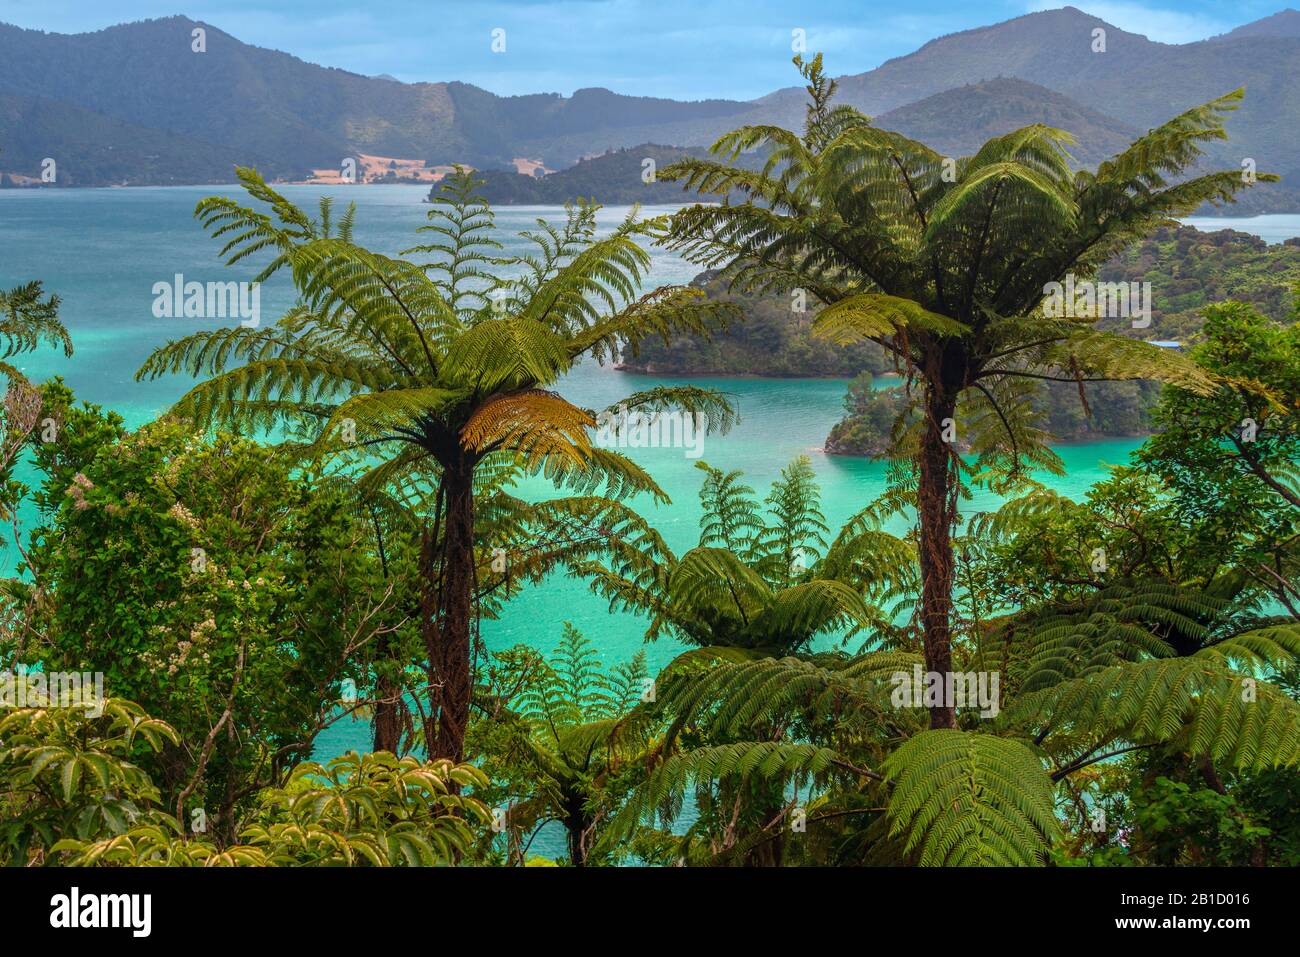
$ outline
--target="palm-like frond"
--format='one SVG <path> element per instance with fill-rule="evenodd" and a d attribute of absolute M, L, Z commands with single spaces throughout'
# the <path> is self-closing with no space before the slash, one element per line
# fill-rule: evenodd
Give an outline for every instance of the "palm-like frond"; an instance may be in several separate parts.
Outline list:
<path fill-rule="evenodd" d="M 885 761 L 885 773 L 893 784 L 888 811 L 892 834 L 906 836 L 905 851 L 915 853 L 921 866 L 1029 866 L 1045 863 L 1048 849 L 1059 829 L 1054 813 L 1052 783 L 1040 759 L 1023 743 L 990 735 L 949 730 L 928 730 L 909 739 Z"/>
<path fill-rule="evenodd" d="M 1159 743 L 1179 748 L 1190 754 L 1244 769 L 1290 766 L 1300 763 L 1300 705 L 1269 683 L 1229 669 L 1218 655 L 1122 663 L 1023 697 L 1014 706 L 1015 717 L 1063 732 L 1083 730 L 1098 741 L 1117 738 L 1139 744 Z"/>
<path fill-rule="evenodd" d="M 55 294 L 44 294 L 41 282 L 34 281 L 0 292 L 0 359 L 6 359 L 20 353 L 33 351 L 43 343 L 62 350 L 65 356 L 72 354 L 72 342 L 58 315 L 60 300 Z M 11 380 L 22 378 L 15 368 L 7 365 L 6 373 Z"/>

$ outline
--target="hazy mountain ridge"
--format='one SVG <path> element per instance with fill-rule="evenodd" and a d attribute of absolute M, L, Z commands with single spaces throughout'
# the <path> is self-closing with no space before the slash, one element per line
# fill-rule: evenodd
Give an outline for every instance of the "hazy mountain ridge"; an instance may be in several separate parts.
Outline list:
<path fill-rule="evenodd" d="M 1176 112 L 1245 85 L 1248 101 L 1228 123 L 1234 141 L 1250 137 L 1261 139 L 1260 157 L 1283 151 L 1267 147 L 1280 138 L 1280 116 L 1300 117 L 1300 96 L 1291 80 L 1300 66 L 1300 36 L 1238 35 L 1180 45 L 1162 44 L 1122 30 L 1073 7 L 1033 14 L 932 40 L 913 53 L 889 61 L 869 72 L 838 78 L 842 100 L 874 115 L 949 89 L 998 77 L 1015 77 L 1065 95 L 1120 122 L 1143 130 L 1162 122 Z M 802 89 L 792 87 L 764 97 L 763 103 L 799 102 Z M 1105 30 L 1105 52 L 1093 52 L 1094 29 Z"/>
<path fill-rule="evenodd" d="M 1290 11 L 1239 28 L 1230 34 L 1194 43 L 1175 45 L 1155 42 L 1070 6 L 936 38 L 910 54 L 890 60 L 872 71 L 838 78 L 841 99 L 871 114 L 881 114 L 906 104 L 998 77 L 1013 77 L 1049 89 L 1139 132 L 1164 122 L 1177 112 L 1244 86 L 1246 101 L 1228 120 L 1229 141 L 1206 145 L 1208 165 L 1236 167 L 1249 156 L 1261 169 L 1282 174 L 1283 184 L 1262 186 L 1237 205 L 1235 212 L 1300 209 L 1294 184 L 1300 182 L 1300 90 L 1292 80 L 1300 71 L 1300 15 Z M 788 113 L 805 95 L 800 87 L 789 87 L 760 100 L 776 112 Z M 1105 52 L 1093 52 L 1094 30 L 1104 30 Z"/>
<path fill-rule="evenodd" d="M 159 185 L 228 182 L 235 163 L 248 162 L 247 154 L 179 134 L 145 127 L 59 101 L 37 96 L 24 96 L 0 92 L 0 134 L 14 130 L 15 136 L 0 136 L 0 170 L 19 171 L 38 178 L 45 159 L 55 159 L 56 183 L 75 186 L 134 181 Z M 256 164 L 267 169 L 273 165 L 269 159 Z"/>
<path fill-rule="evenodd" d="M 1127 145 L 1138 132 L 1052 91 L 1020 80 L 1002 78 L 941 93 L 874 118 L 877 125 L 923 141 L 954 156 L 972 152 L 989 137 L 1011 128 L 1039 122 L 1077 132 L 1080 141 L 1076 158 L 1082 164 L 1094 164 Z M 684 198 L 681 185 L 662 181 L 648 184 L 642 181 L 643 162 L 651 158 L 659 169 L 684 156 L 708 156 L 704 147 L 675 147 L 644 143 L 586 159 L 540 178 L 495 170 L 483 171 L 483 196 L 494 204 L 560 204 L 580 197 L 593 197 L 602 204 L 659 203 L 681 202 Z"/>
<path fill-rule="evenodd" d="M 1022 126 L 1039 123 L 1066 130 L 1074 134 L 1078 142 L 1070 151 L 1079 164 L 1093 166 L 1127 146 L 1140 131 L 1042 86 L 1010 77 L 999 77 L 938 93 L 874 117 L 874 123 L 880 127 L 902 133 L 952 155 L 970 155 L 991 137 Z"/>
<path fill-rule="evenodd" d="M 1300 11 L 1289 8 L 1279 12 L 1236 28 L 1224 34 L 1211 38 L 1212 40 L 1233 39 L 1246 36 L 1300 37 Z"/>
<path fill-rule="evenodd" d="M 655 129 L 669 121 L 681 124 L 709 118 L 725 129 L 734 117 L 753 109 L 752 104 L 721 100 L 688 103 L 645 97 L 626 97 L 603 90 L 579 90 L 570 98 L 551 93 L 503 98 L 464 83 L 402 83 L 311 64 L 285 53 L 246 45 L 215 27 L 179 16 L 74 35 L 50 34 L 0 24 L 0 91 L 16 97 L 44 97 L 130 124 L 160 129 L 221 147 L 234 146 L 271 176 L 296 177 L 316 167 L 338 166 L 344 157 L 360 152 L 425 159 L 433 166 L 457 161 L 481 166 L 501 165 L 548 139 L 588 135 L 562 165 L 570 165 L 586 152 L 645 141 L 635 133 L 606 137 L 600 130 Z M 1 142 L 13 156 L 30 136 L 13 127 L 0 127 Z M 191 30 L 206 29 L 206 52 L 191 51 Z"/>
<path fill-rule="evenodd" d="M 210 25 L 173 16 L 69 36 L 0 25 L 0 91 L 9 99 L 0 119 L 1 169 L 32 173 L 6 165 L 60 151 L 71 184 L 209 181 L 226 160 L 255 164 L 271 177 L 298 178 L 358 153 L 504 169 L 514 157 L 536 158 L 555 170 L 572 166 L 583 158 L 648 143 L 698 148 L 738 125 L 761 122 L 799 127 L 806 94 L 796 86 L 747 102 L 718 99 L 685 102 L 582 88 L 569 97 L 548 93 L 501 97 L 464 82 L 406 83 L 310 64 L 287 53 L 250 46 Z M 877 117 L 879 122 L 947 150 L 966 153 L 982 140 L 1027 122 L 1047 122 L 1080 134 L 1075 159 L 1091 165 L 1123 146 L 1131 137 L 1187 107 L 1246 84 L 1247 102 L 1229 121 L 1230 142 L 1210 146 L 1213 164 L 1237 166 L 1245 157 L 1293 182 L 1300 180 L 1300 89 L 1291 81 L 1300 70 L 1300 13 L 1289 9 L 1209 40 L 1181 45 L 1157 43 L 1068 6 L 944 36 L 868 72 L 839 78 L 841 99 Z M 1288 186 L 1269 186 L 1241 208 L 1300 208 Z M 207 52 L 191 52 L 191 29 L 206 28 Z M 36 104 L 48 114 L 43 125 L 15 119 L 32 115 Z M 208 145 L 187 159 L 180 146 L 190 141 Z M 1105 31 L 1105 52 L 1093 52 L 1094 30 Z M 79 154 L 112 159 L 79 164 Z"/>

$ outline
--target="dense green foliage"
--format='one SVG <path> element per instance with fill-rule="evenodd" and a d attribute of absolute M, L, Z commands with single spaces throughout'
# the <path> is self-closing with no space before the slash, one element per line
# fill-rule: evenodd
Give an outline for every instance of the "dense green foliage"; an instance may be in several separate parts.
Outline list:
<path fill-rule="evenodd" d="M 820 57 L 793 60 L 807 82 L 809 102 L 802 134 L 771 126 L 747 126 L 722 137 L 712 148 L 718 159 L 681 161 L 665 173 L 706 194 L 743 193 L 750 201 L 691 205 L 673 216 L 666 243 L 698 265 L 717 268 L 733 287 L 816 297 L 816 334 L 838 344 L 870 341 L 883 348 L 904 375 L 921 414 L 898 442 L 896 489 L 913 495 L 919 524 L 927 670 L 943 675 L 952 671 L 953 530 L 963 486 L 973 482 L 1003 492 L 1024 486 L 1029 466 L 1061 471 L 1032 406 L 1040 382 L 1076 382 L 1082 394 L 1087 382 L 1153 379 L 1203 394 L 1213 391 L 1214 379 L 1177 353 L 1095 328 L 1097 305 L 1048 311 L 1045 300 L 1050 286 L 1088 280 L 1120 247 L 1206 202 L 1224 203 L 1255 181 L 1226 170 L 1174 181 L 1202 155 L 1202 144 L 1224 139 L 1223 119 L 1243 98 L 1240 89 L 1196 107 L 1150 131 L 1093 172 L 1070 168 L 1068 133 L 1036 124 L 990 140 L 971 156 L 947 157 L 928 146 L 873 126 L 868 117 L 834 100 L 838 84 L 827 76 Z M 762 171 L 754 172 L 735 164 L 742 152 L 762 145 L 771 149 Z M 929 711 L 933 728 L 955 728 L 954 707 L 935 703 Z"/>
<path fill-rule="evenodd" d="M 984 145 L 943 181 L 941 157 L 834 104 L 818 59 L 802 65 L 813 100 L 803 137 L 770 127 L 734 133 L 722 149 L 776 143 L 763 171 L 689 159 L 676 172 L 713 192 L 741 189 L 765 202 L 693 207 L 669 221 L 627 221 L 598 237 L 589 204 L 530 233 L 535 253 L 498 257 L 490 210 L 463 171 L 444 184 L 415 260 L 384 257 L 352 242 L 352 213 L 306 215 L 249 170 L 241 174 L 256 207 L 210 198 L 197 211 L 232 262 L 259 253 L 292 273 L 299 301 L 272 327 L 202 332 L 159 349 L 140 375 L 190 372 L 200 379 L 168 414 L 133 431 L 54 380 L 37 389 L 10 370 L 0 443 L 0 490 L 21 563 L 0 593 L 0 863 L 16 865 L 527 866 L 548 827 L 564 832 L 559 865 L 1294 865 L 1300 852 L 1294 794 L 1300 782 L 1300 326 L 1234 301 L 1206 308 L 1202 342 L 1183 355 L 1040 311 L 1041 280 L 1072 267 L 1091 271 L 1172 214 L 1239 188 L 1231 173 L 1167 184 L 1220 129 L 1230 97 L 1174 119 L 1092 173 L 1070 171 L 1059 131 L 1031 127 Z M 681 555 L 626 499 L 637 491 L 665 498 L 649 474 L 592 438 L 598 417 L 553 390 L 573 361 L 713 327 L 733 309 L 692 289 L 639 290 L 652 235 L 719 266 L 737 285 L 813 292 L 816 329 L 836 343 L 870 342 L 899 362 L 908 391 L 876 391 L 860 376 L 850 403 L 890 438 L 884 491 L 836 529 L 827 520 L 810 460 L 797 457 L 761 498 L 739 472 L 700 463 L 701 536 Z M 1095 383 L 1165 381 L 1153 418 L 1163 431 L 1076 501 L 1036 479 L 1060 467 L 1035 398 L 1043 380 L 1087 393 Z M 550 656 L 522 646 L 487 654 L 477 628 L 525 585 L 558 572 L 583 580 L 615 610 L 646 618 L 646 640 L 679 640 L 686 648 L 654 677 L 641 657 L 613 663 L 567 622 Z M 55 300 L 35 284 L 4 294 L 8 355 L 66 341 Z M 636 393 L 627 404 L 648 413 L 681 409 L 728 428 L 734 413 L 716 392 L 686 385 Z M 321 729 L 355 716 L 373 719 L 375 749 L 312 762 Z M 512 492 L 522 476 L 542 475 L 570 495 L 540 500 Z M 1001 504 L 971 513 L 977 487 Z M 38 516 L 21 535 L 19 508 Z"/>
<path fill-rule="evenodd" d="M 165 714 L 181 740 L 147 765 L 169 806 L 191 803 L 206 808 L 213 828 L 231 834 L 240 806 L 292 764 L 310 757 L 316 735 L 332 722 L 345 685 L 365 689 L 370 684 L 366 664 L 382 637 L 390 644 L 415 639 L 409 598 L 387 581 L 346 491 L 328 483 L 292 479 L 271 448 L 223 434 L 199 443 L 190 428 L 166 419 L 127 436 L 116 418 L 93 408 L 73 409 L 66 389 L 46 388 L 45 411 L 61 424 L 57 438 L 33 449 L 42 484 L 34 496 L 45 522 L 32 531 L 23 567 L 35 583 L 10 592 L 24 610 L 26 628 L 10 651 L 19 659 L 55 671 L 103 671 L 105 684 L 155 714 Z"/>
<path fill-rule="evenodd" d="M 820 635 L 843 633 L 848 637 L 869 626 L 890 634 L 893 609 L 885 610 L 914 583 L 915 554 L 911 545 L 881 530 L 875 516 L 867 512 L 855 517 L 832 540 L 819 506 L 819 495 L 809 460 L 802 456 L 785 469 L 761 505 L 739 472 L 724 473 L 701 462 L 697 466 L 706 473 L 700 497 L 704 509 L 698 546 L 677 557 L 652 530 L 609 548 L 609 557 L 575 563 L 575 572 L 592 581 L 593 590 L 609 600 L 611 609 L 631 610 L 651 618 L 647 640 L 666 634 L 705 648 L 739 648 L 777 654 L 806 649 Z"/>
<path fill-rule="evenodd" d="M 1276 322 L 1286 318 L 1294 306 L 1295 290 L 1300 287 L 1300 242 L 1271 245 L 1254 236 L 1229 229 L 1207 234 L 1190 226 L 1159 228 L 1148 239 L 1120 252 L 1098 270 L 1098 281 L 1151 283 L 1152 325 L 1140 330 L 1119 319 L 1102 319 L 1097 326 L 1136 338 L 1168 340 L 1190 345 L 1201 340 L 1205 306 L 1228 299 L 1250 303 Z M 649 342 L 628 370 L 673 374 L 854 377 L 864 370 L 875 376 L 892 370 L 883 350 L 868 341 L 834 348 L 813 336 L 808 315 L 792 311 L 790 297 L 734 292 L 711 271 L 696 279 L 710 297 L 737 302 L 746 320 L 709 341 L 683 337 L 667 345 Z M 1032 400 L 1046 431 L 1061 441 L 1151 434 L 1151 414 L 1160 391 L 1152 382 L 1089 384 L 1085 411 L 1072 384 L 1050 383 Z M 846 399 L 846 417 L 829 433 L 827 449 L 846 454 L 883 454 L 888 448 L 893 417 L 906 401 L 896 392 L 870 391 L 865 379 L 850 385 Z"/>
<path fill-rule="evenodd" d="M 457 793 L 458 789 L 487 783 L 472 766 L 435 762 L 426 764 L 382 752 L 343 755 L 327 764 L 305 763 L 293 768 L 282 787 L 265 789 L 239 823 L 240 843 L 213 837 L 201 812 L 177 819 L 159 805 L 159 791 L 136 760 L 180 741 L 175 731 L 130 702 L 107 698 L 98 717 L 70 708 L 29 706 L 0 715 L 0 780 L 5 785 L 0 813 L 0 862 L 5 865 L 138 866 L 425 866 L 459 863 L 470 848 L 475 828 L 483 826 L 490 816 L 480 801 Z"/>
<path fill-rule="evenodd" d="M 1149 282 L 1152 288 L 1152 326 L 1146 330 L 1125 329 L 1117 320 L 1103 320 L 1102 325 L 1136 336 L 1192 343 L 1201 340 L 1205 306 L 1228 299 L 1249 303 L 1270 319 L 1281 322 L 1293 311 L 1300 282 L 1300 240 L 1294 239 L 1271 246 L 1258 237 L 1229 229 L 1207 233 L 1188 226 L 1166 227 L 1126 249 L 1099 269 L 1099 280 Z"/>
<path fill-rule="evenodd" d="M 1193 345 L 1203 338 L 1208 305 L 1228 299 L 1250 304 L 1272 321 L 1284 321 L 1295 307 L 1296 290 L 1300 290 L 1300 241 L 1269 245 L 1257 237 L 1229 230 L 1206 234 L 1189 226 L 1158 229 L 1150 238 L 1122 252 L 1098 270 L 1099 281 L 1151 283 L 1152 295 L 1152 326 L 1138 331 L 1120 319 L 1102 319 L 1097 326 L 1135 337 L 1153 337 Z M 1087 409 L 1080 404 L 1076 385 L 1047 382 L 1032 401 L 1043 429 L 1059 440 L 1070 441 L 1111 436 L 1148 435 L 1154 430 L 1152 415 L 1160 389 L 1152 382 L 1095 382 L 1086 387 Z M 907 401 L 898 391 L 871 390 L 865 379 L 852 384 L 846 397 L 846 418 L 835 426 L 827 440 L 827 448 L 840 453 L 882 455 L 889 451 L 892 425 Z M 721 337 L 713 349 L 727 353 L 732 347 L 730 337 Z"/>
<path fill-rule="evenodd" d="M 222 249 L 230 264 L 264 250 L 275 254 L 260 276 L 288 267 L 300 300 L 273 327 L 208 330 L 172 342 L 155 352 L 137 374 L 142 378 L 183 372 L 206 377 L 173 405 L 172 414 L 205 427 L 285 428 L 293 437 L 278 447 L 287 461 L 341 470 L 365 506 L 397 517 L 398 527 L 419 530 L 418 564 L 420 631 L 424 644 L 424 744 L 429 754 L 461 762 L 468 724 L 483 598 L 500 588 L 542 576 L 561 560 L 605 548 L 606 537 L 592 532 L 630 515 L 620 500 L 641 491 L 667 498 L 645 471 L 621 454 L 592 442 L 598 413 L 571 404 L 552 388 L 583 357 L 605 362 L 620 348 L 635 351 L 642 340 L 687 331 L 700 335 L 724 322 L 730 306 L 708 302 L 697 290 L 671 286 L 640 294 L 650 258 L 641 241 L 665 223 L 638 218 L 635 207 L 608 236 L 596 236 L 597 207 L 584 202 L 569 206 L 561 227 L 542 220 L 523 235 L 531 250 L 513 257 L 499 256 L 491 207 L 475 192 L 481 181 L 461 168 L 443 181 L 422 232 L 429 241 L 404 252 L 427 260 L 394 259 L 352 242 L 352 208 L 335 224 L 327 199 L 315 221 L 265 184 L 255 171 L 239 170 L 248 195 L 275 216 L 221 197 L 203 201 L 195 212 L 217 238 L 235 234 Z M 708 431 L 729 429 L 735 413 L 718 391 L 686 386 L 639 391 L 611 407 L 648 415 L 674 411 L 699 418 Z M 504 491 L 518 476 L 540 475 L 577 495 L 537 505 L 514 498 Z M 375 747 L 396 751 L 404 686 L 388 690 Z M 545 546 L 536 545 L 538 528 L 547 528 Z M 483 535 L 499 538 L 483 550 Z"/>
<path fill-rule="evenodd" d="M 623 720 L 639 702 L 651 695 L 643 654 L 607 672 L 601 665 L 596 648 L 570 624 L 565 622 L 562 640 L 548 659 L 524 645 L 495 654 L 479 704 L 481 716 L 472 731 L 472 747 L 493 784 L 478 793 L 500 811 L 505 848 L 490 841 L 486 852 L 511 864 L 528 861 L 527 848 L 543 824 L 554 821 L 565 829 L 569 863 L 578 866 L 619 863 L 630 857 L 633 848 L 604 846 L 597 857 L 592 856 L 610 818 L 620 805 L 638 767 L 650 759 L 649 725 Z"/>

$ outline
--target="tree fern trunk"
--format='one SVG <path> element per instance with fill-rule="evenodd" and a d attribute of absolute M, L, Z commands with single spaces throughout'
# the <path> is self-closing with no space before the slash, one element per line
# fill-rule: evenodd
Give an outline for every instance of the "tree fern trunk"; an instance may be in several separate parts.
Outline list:
<path fill-rule="evenodd" d="M 571 866 L 583 867 L 587 865 L 587 848 L 584 841 L 584 836 L 591 823 L 584 810 L 585 804 L 583 795 L 575 794 L 568 797 L 565 803 L 566 814 L 565 825 Z"/>
<path fill-rule="evenodd" d="M 952 419 L 955 409 L 955 394 L 933 386 L 928 391 L 925 420 L 919 459 L 919 474 L 917 495 L 920 537 L 920 563 L 922 578 L 922 617 L 926 671 L 946 675 L 952 671 L 950 622 L 954 568 L 951 538 L 952 506 L 952 487 L 949 468 L 950 448 L 944 440 L 944 419 Z M 945 702 L 930 709 L 930 728 L 952 728 L 956 726 L 955 709 Z"/>
<path fill-rule="evenodd" d="M 440 566 L 431 567 L 428 574 L 441 576 L 439 581 L 429 582 L 436 597 L 436 607 L 432 622 L 427 620 L 429 653 L 436 683 L 432 697 L 436 714 L 436 737 L 430 746 L 430 757 L 462 761 L 472 693 L 471 664 L 473 615 L 474 563 L 473 528 L 474 524 L 473 473 L 470 463 L 457 463 L 444 469 L 445 505 Z"/>
<path fill-rule="evenodd" d="M 374 692 L 373 751 L 387 751 L 396 755 L 400 744 L 403 727 L 402 717 L 401 684 L 380 670 L 376 678 Z M 382 523 L 378 512 L 373 503 L 367 502 L 367 510 L 375 532 L 375 539 L 384 579 L 389 579 L 389 568 Z M 395 640 L 391 634 L 383 634 L 378 638 L 377 657 L 383 667 L 392 664 Z"/>
<path fill-rule="evenodd" d="M 391 679 L 381 676 L 376 683 L 376 701 L 374 710 L 373 739 L 375 751 L 387 751 L 396 754 L 400 743 L 401 725 L 398 696 L 399 692 L 398 686 Z"/>

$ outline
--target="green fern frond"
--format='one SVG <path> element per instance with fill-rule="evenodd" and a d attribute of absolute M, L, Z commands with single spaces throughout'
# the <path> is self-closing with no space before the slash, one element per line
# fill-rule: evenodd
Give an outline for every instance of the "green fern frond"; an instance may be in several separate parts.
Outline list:
<path fill-rule="evenodd" d="M 1044 864 L 1059 827 L 1054 812 L 1052 782 L 1040 759 L 1024 744 L 989 734 L 944 730 L 927 730 L 909 739 L 884 762 L 885 777 L 893 783 L 888 809 L 892 835 L 906 835 L 905 852 L 914 854 L 921 866 L 1030 866 Z"/>
<path fill-rule="evenodd" d="M 1100 740 L 1117 737 L 1138 744 L 1163 744 L 1243 770 L 1294 765 L 1300 762 L 1300 705 L 1268 682 L 1230 670 L 1217 655 L 1199 655 L 1195 657 L 1124 663 L 1025 696 L 1014 703 L 1015 717 L 1052 728 L 1053 733 L 1079 729 Z"/>

